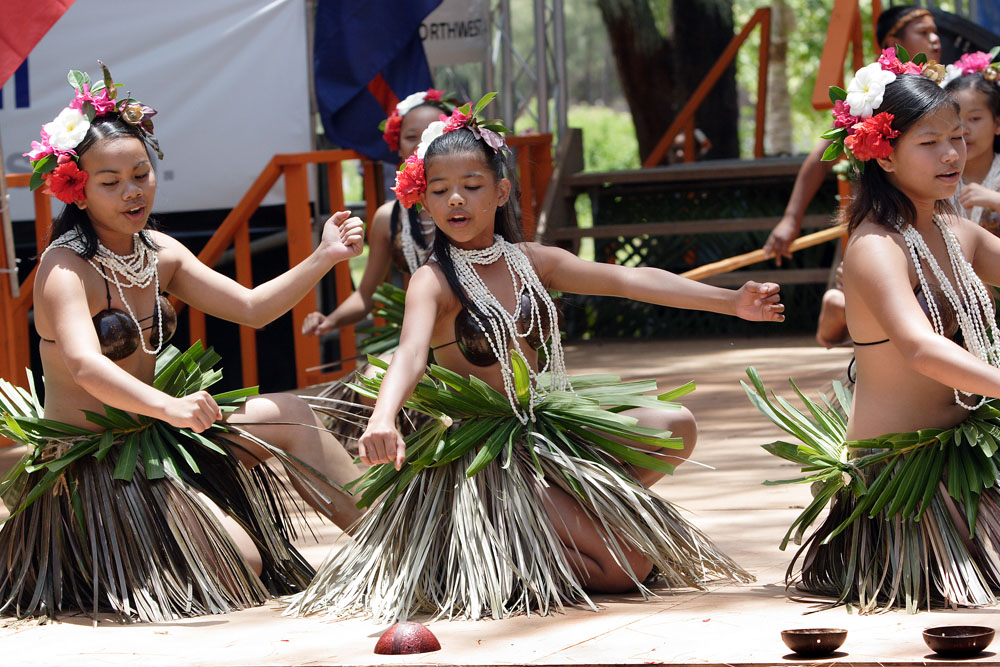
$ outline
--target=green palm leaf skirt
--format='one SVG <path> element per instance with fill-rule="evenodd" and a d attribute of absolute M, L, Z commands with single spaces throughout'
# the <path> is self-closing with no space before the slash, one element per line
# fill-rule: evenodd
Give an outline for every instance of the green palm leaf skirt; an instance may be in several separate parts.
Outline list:
<path fill-rule="evenodd" d="M 596 608 L 566 555 L 572 546 L 563 545 L 540 497 L 546 486 L 558 487 L 574 497 L 590 516 L 609 549 L 645 596 L 655 582 L 674 588 L 700 588 L 713 579 L 747 582 L 753 579 L 669 504 L 633 479 L 626 467 L 629 463 L 670 473 L 674 466 L 635 447 L 623 445 L 610 437 L 662 447 L 680 448 L 680 441 L 663 432 L 640 426 L 622 410 L 642 406 L 676 410 L 674 399 L 693 389 L 693 383 L 656 397 L 643 394 L 657 388 L 654 381 L 622 383 L 616 376 L 582 376 L 571 379 L 575 392 L 552 392 L 534 407 L 536 420 L 523 425 L 514 415 L 507 398 L 476 378 L 466 378 L 432 364 L 406 406 L 429 417 L 423 427 L 407 436 L 407 460 L 398 472 L 391 464 L 375 466 L 355 483 L 361 505 L 370 507 L 349 541 L 333 551 L 306 590 L 290 598 L 286 615 L 323 613 L 337 617 L 365 615 L 379 622 L 394 622 L 419 614 L 450 618 L 501 618 L 524 613 L 547 614 L 573 604 Z M 653 578 L 643 582 L 628 568 L 622 545 L 643 553 L 655 566 Z M 361 395 L 376 396 L 382 377 L 360 379 L 354 387 Z M 515 364 L 516 384 L 522 403 L 527 400 L 527 369 Z"/>
<path fill-rule="evenodd" d="M 123 621 L 155 622 L 182 617 L 223 613 L 261 604 L 271 597 L 302 590 L 315 572 L 291 544 L 297 525 L 284 509 L 289 499 L 282 481 L 265 464 L 248 469 L 234 455 L 235 444 L 218 435 L 242 430 L 219 423 L 201 434 L 105 406 L 105 414 L 87 413 L 88 420 L 105 430 L 96 432 L 44 418 L 32 385 L 26 390 L 0 380 L 0 434 L 26 445 L 27 455 L 0 480 L 0 493 L 11 514 L 0 528 L 0 615 L 53 618 L 62 613 L 89 613 L 96 623 L 99 613 L 109 613 Z M 170 346 L 157 357 L 155 387 L 177 397 L 207 388 L 222 377 L 213 367 L 220 357 L 197 343 L 184 353 Z M 248 532 L 261 555 L 263 573 L 258 577 L 201 497 L 205 496 Z M 214 396 L 224 412 L 231 412 L 258 390 L 251 388 Z M 253 441 L 279 456 L 291 474 L 301 475 L 294 460 L 257 438 Z"/>
<path fill-rule="evenodd" d="M 791 384 L 806 408 L 805 413 L 785 399 L 768 393 L 755 369 L 749 368 L 750 385 L 743 383 L 751 402 L 779 427 L 797 439 L 798 443 L 778 441 L 762 446 L 771 453 L 799 465 L 805 476 L 766 484 L 812 483 L 813 500 L 795 520 L 780 545 L 783 550 L 791 541 L 800 546 L 785 574 L 790 597 L 819 604 L 824 608 L 841 604 L 856 606 L 861 614 L 900 608 L 914 614 L 918 609 L 972 607 L 995 604 L 1000 593 L 1000 495 L 997 488 L 1000 465 L 1000 401 L 990 400 L 954 428 L 889 434 L 861 441 L 844 441 L 852 397 L 850 391 L 835 382 L 835 399 L 810 400 Z M 818 526 L 813 527 L 826 507 L 830 509 Z"/>

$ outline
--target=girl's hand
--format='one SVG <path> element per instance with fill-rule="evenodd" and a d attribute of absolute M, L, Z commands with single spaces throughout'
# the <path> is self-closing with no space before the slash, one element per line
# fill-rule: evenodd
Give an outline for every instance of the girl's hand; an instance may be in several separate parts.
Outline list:
<path fill-rule="evenodd" d="M 335 328 L 330 322 L 328 318 L 320 312 L 312 312 L 306 316 L 303 322 L 302 329 L 302 334 L 307 335 L 319 335 L 332 330 Z"/>
<path fill-rule="evenodd" d="M 364 224 L 358 217 L 351 217 L 349 211 L 340 211 L 332 215 L 325 223 L 320 245 L 336 263 L 360 255 L 363 249 L 364 241 Z"/>
<path fill-rule="evenodd" d="M 199 391 L 190 395 L 178 398 L 171 398 L 164 409 L 163 420 L 178 428 L 188 428 L 197 433 L 208 429 L 214 422 L 222 419 L 222 414 L 220 408 L 210 394 L 205 391 Z"/>
<path fill-rule="evenodd" d="M 985 187 L 980 184 L 972 183 L 973 184 L 964 185 L 959 195 L 959 200 L 962 206 L 966 209 L 970 209 L 976 206 L 997 210 L 1000 209 L 1000 193 Z"/>
<path fill-rule="evenodd" d="M 790 245 L 801 233 L 800 222 L 794 216 L 786 214 L 772 230 L 763 247 L 766 257 L 774 259 L 777 266 L 781 267 L 783 258 L 791 259 L 792 255 Z"/>
<path fill-rule="evenodd" d="M 393 463 L 398 471 L 405 460 L 405 443 L 395 424 L 381 425 L 373 420 L 370 420 L 365 432 L 358 440 L 360 457 L 363 462 L 370 465 L 386 463 Z"/>
<path fill-rule="evenodd" d="M 752 321 L 779 322 L 784 321 L 784 306 L 780 301 L 780 286 L 775 283 L 759 283 L 752 281 L 747 281 L 736 293 L 736 302 L 735 315 L 741 318 Z"/>

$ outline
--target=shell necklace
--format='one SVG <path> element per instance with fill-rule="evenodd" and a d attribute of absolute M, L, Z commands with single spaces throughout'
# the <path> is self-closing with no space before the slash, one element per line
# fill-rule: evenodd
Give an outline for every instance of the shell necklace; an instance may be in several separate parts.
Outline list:
<path fill-rule="evenodd" d="M 977 224 L 981 224 L 981 219 L 984 212 L 983 207 L 976 206 L 971 209 L 964 209 L 960 203 L 959 196 L 965 183 L 961 179 L 951 201 L 958 213 L 967 212 L 967 217 Z M 991 167 L 981 183 L 984 188 L 992 191 L 996 191 L 1000 190 L 1000 153 L 994 155 Z"/>
<path fill-rule="evenodd" d="M 153 241 L 143 232 L 132 235 L 133 251 L 127 255 L 120 255 L 109 250 L 98 238 L 96 254 L 87 261 L 105 281 L 114 283 L 120 298 L 140 334 L 139 338 L 142 351 L 154 356 L 160 352 L 163 346 L 163 318 L 161 308 L 156 304 L 158 343 L 155 349 L 149 349 L 142 333 L 142 326 L 133 309 L 124 295 L 123 288 L 143 288 L 155 283 L 155 294 L 160 295 L 157 251 L 149 245 Z M 51 243 L 43 255 L 53 248 L 65 247 L 82 256 L 87 248 L 83 235 L 79 228 L 74 228 L 60 236 Z"/>
<path fill-rule="evenodd" d="M 411 275 L 426 262 L 432 251 L 432 247 L 429 243 L 427 247 L 420 247 L 412 235 L 410 225 L 401 225 L 399 232 L 400 242 L 402 253 L 408 268 Z M 426 240 L 428 236 L 428 232 L 435 226 L 433 220 L 421 220 L 422 231 Z"/>
<path fill-rule="evenodd" d="M 940 289 L 952 307 L 964 338 L 966 349 L 978 358 L 995 367 L 1000 367 L 1000 331 L 996 325 L 993 301 L 989 292 L 965 257 L 956 237 L 939 216 L 934 216 L 933 220 L 944 240 L 956 285 L 952 284 L 936 260 L 919 232 L 910 224 L 897 224 L 908 248 L 924 293 L 929 296 L 932 292 L 921 264 L 926 264 L 934 275 Z M 936 333 L 944 335 L 943 321 L 935 298 L 927 298 L 928 309 Z M 954 389 L 956 404 L 970 411 L 978 409 L 988 398 L 982 397 L 974 406 L 964 403 L 961 396 L 971 397 L 975 394 Z"/>
<path fill-rule="evenodd" d="M 489 345 L 500 365 L 504 387 L 514 413 L 522 424 L 534 420 L 534 406 L 549 392 L 570 389 L 559 332 L 555 330 L 558 319 L 555 305 L 528 258 L 518 247 L 495 234 L 493 244 L 486 249 L 468 250 L 449 245 L 449 252 L 454 264 L 458 280 L 468 298 L 486 317 L 487 325 L 474 311 L 469 314 L 485 333 Z M 474 265 L 489 265 L 503 258 L 512 281 L 516 305 L 514 314 L 507 312 L 476 271 Z M 537 374 L 524 357 L 520 345 L 512 342 L 526 337 L 533 331 L 539 332 L 544 340 L 542 308 L 546 311 L 553 330 L 550 337 L 551 343 L 543 368 Z M 518 355 L 527 367 L 531 381 L 529 385 L 530 400 L 526 412 L 517 397 L 511 356 Z M 528 294 L 531 309 L 529 325 L 524 333 L 519 332 L 516 323 L 521 313 L 521 297 Z M 548 372 L 548 387 L 541 387 L 539 375 Z"/>

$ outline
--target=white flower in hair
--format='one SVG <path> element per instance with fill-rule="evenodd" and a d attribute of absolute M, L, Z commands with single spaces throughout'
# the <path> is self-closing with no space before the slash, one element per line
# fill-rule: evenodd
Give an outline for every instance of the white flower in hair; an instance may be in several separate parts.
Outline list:
<path fill-rule="evenodd" d="M 90 127 L 90 122 L 81 110 L 65 107 L 52 122 L 46 124 L 42 127 L 49 137 L 49 145 L 61 151 L 68 151 L 76 148 L 82 141 Z"/>
<path fill-rule="evenodd" d="M 412 93 L 396 105 L 396 111 L 401 116 L 405 116 L 409 111 L 425 102 L 427 94 L 425 90 L 420 92 Z"/>
<path fill-rule="evenodd" d="M 445 121 L 434 121 L 428 125 L 421 135 L 421 139 L 416 151 L 416 154 L 419 159 L 423 160 L 427 150 L 432 141 L 443 134 L 446 126 Z"/>
<path fill-rule="evenodd" d="M 950 64 L 946 66 L 945 75 L 940 84 L 942 88 L 953 80 L 963 75 L 963 70 L 962 65 Z"/>
<path fill-rule="evenodd" d="M 851 115 L 864 119 L 873 115 L 874 111 L 882 104 L 885 87 L 896 79 L 896 75 L 892 72 L 883 70 L 880 63 L 876 62 L 859 69 L 848 85 L 845 103 L 849 106 Z"/>

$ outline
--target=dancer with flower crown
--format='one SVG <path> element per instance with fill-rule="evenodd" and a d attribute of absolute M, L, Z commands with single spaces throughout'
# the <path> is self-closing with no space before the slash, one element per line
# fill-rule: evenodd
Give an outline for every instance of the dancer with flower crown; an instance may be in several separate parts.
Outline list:
<path fill-rule="evenodd" d="M 858 175 L 857 193 L 844 214 L 851 233 L 844 256 L 844 289 L 849 330 L 855 342 L 857 377 L 854 394 L 837 385 L 837 399 L 848 420 L 830 405 L 806 400 L 809 410 L 803 414 L 770 397 L 757 373 L 749 368 L 751 401 L 768 417 L 802 443 L 776 442 L 764 446 L 771 453 L 801 465 L 807 475 L 795 481 L 814 484 L 814 500 L 792 524 L 781 546 L 792 540 L 801 545 L 785 577 L 794 598 L 856 605 L 864 613 L 904 606 L 909 611 L 936 606 L 980 606 L 994 604 L 1000 591 L 1000 472 L 1000 339 L 989 285 L 1000 285 L 1000 238 L 956 214 L 950 203 L 967 161 L 958 104 L 939 86 L 943 68 L 908 61 L 905 52 L 863 68 L 846 91 L 833 89 L 835 127 L 825 134 L 835 154 L 844 150 Z M 829 502 L 829 514 L 819 527 L 810 527 Z"/>
<path fill-rule="evenodd" d="M 783 320 L 777 285 L 749 283 L 734 291 L 693 282 L 656 268 L 635 268 L 587 262 L 561 249 L 523 242 L 510 202 L 512 188 L 501 124 L 477 118 L 493 95 L 455 110 L 449 119 L 431 124 L 397 176 L 396 194 L 405 206 L 420 202 L 437 224 L 433 261 L 415 271 L 408 290 L 401 342 L 384 376 L 359 380 L 358 390 L 378 400 L 360 444 L 361 459 L 374 465 L 356 486 L 363 506 L 371 506 L 351 541 L 330 555 L 307 590 L 291 599 L 290 614 L 366 615 L 385 622 L 424 612 L 447 617 L 502 617 L 529 612 L 547 613 L 575 603 L 595 607 L 587 592 L 647 591 L 648 575 L 670 587 L 699 587 L 713 577 L 746 582 L 752 578 L 648 486 L 688 457 L 698 433 L 691 413 L 672 402 L 693 386 L 651 397 L 655 382 L 622 382 L 611 376 L 570 377 L 566 374 L 555 306 L 547 290 L 620 296 L 670 306 L 708 310 L 760 321 Z M 404 439 L 394 424 L 403 405 L 434 418 Z M 426 366 L 432 348 L 437 365 Z"/>
<path fill-rule="evenodd" d="M 206 267 L 180 243 L 151 226 L 156 180 L 147 146 L 162 157 L 153 133 L 154 110 L 122 94 L 101 62 L 103 77 L 95 83 L 82 71 L 68 73 L 77 95 L 32 145 L 32 188 L 43 187 L 67 205 L 54 223 L 34 281 L 34 311 L 46 391 L 43 407 L 32 392 L 0 380 L 0 434 L 28 446 L 26 456 L 0 480 L 0 493 L 11 512 L 0 533 L 0 615 L 53 617 L 67 612 L 111 613 L 123 620 L 155 621 L 242 609 L 303 588 L 314 571 L 290 543 L 296 530 L 283 509 L 284 485 L 261 461 L 277 456 L 307 503 L 346 529 L 360 516 L 351 498 L 338 487 L 358 475 L 351 458 L 302 401 L 285 394 L 257 396 L 255 388 L 211 396 L 206 390 L 222 376 L 211 368 L 220 357 L 197 344 L 183 354 L 167 344 L 177 324 L 174 309 L 160 291 L 169 292 L 204 312 L 249 326 L 262 326 L 289 310 L 335 264 L 360 253 L 363 223 L 341 211 L 327 220 L 319 247 L 308 259 L 268 282 L 250 290 Z"/>
<path fill-rule="evenodd" d="M 952 201 L 957 211 L 996 234 L 1000 234 L 1000 63 L 992 62 L 1000 51 L 1000 47 L 996 47 L 988 53 L 980 52 L 963 55 L 960 60 L 949 66 L 944 87 L 959 104 L 963 124 L 968 155 L 965 170 Z"/>

